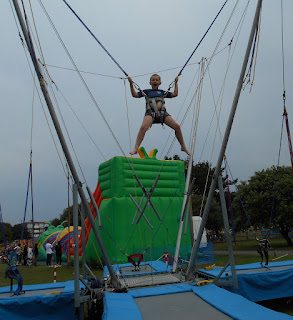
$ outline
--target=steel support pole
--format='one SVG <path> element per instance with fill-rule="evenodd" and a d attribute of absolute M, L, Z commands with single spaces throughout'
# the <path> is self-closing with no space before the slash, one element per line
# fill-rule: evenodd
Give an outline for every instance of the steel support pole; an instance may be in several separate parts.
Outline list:
<path fill-rule="evenodd" d="M 226 203 L 224 193 L 223 184 L 221 174 L 218 178 L 218 184 L 220 196 L 220 200 L 222 209 L 223 218 L 225 234 L 226 236 L 228 249 L 229 259 L 231 269 L 232 277 L 232 281 L 234 289 L 238 290 L 238 284 L 236 271 L 234 258 L 233 253 L 231 238 L 229 230 L 229 223 L 228 219 Z"/>
<path fill-rule="evenodd" d="M 32 40 L 30 37 L 20 10 L 17 0 L 13 0 L 13 2 L 19 21 L 31 58 L 34 65 L 35 70 L 39 80 L 41 89 L 43 94 L 50 114 L 57 134 L 62 148 L 75 183 L 78 188 L 78 192 L 86 210 L 86 213 L 93 231 L 98 243 L 106 265 L 107 265 L 112 281 L 113 285 L 118 288 L 122 288 L 112 267 L 112 265 L 106 250 L 92 214 L 79 178 L 72 159 L 58 119 L 51 99 L 48 91 L 46 83 L 43 76 L 33 48 Z"/>
<path fill-rule="evenodd" d="M 221 167 L 225 153 L 231 130 L 239 99 L 240 96 L 246 69 L 255 33 L 257 29 L 258 23 L 262 2 L 262 0 L 258 0 L 257 4 L 254 18 L 246 51 L 244 58 L 242 67 L 239 78 L 230 113 L 227 124 L 225 133 L 222 144 L 217 163 L 215 171 L 210 188 L 208 195 L 207 202 L 204 211 L 197 239 L 194 244 L 187 273 L 187 279 L 191 280 L 194 269 L 195 264 L 196 266 L 197 254 L 203 233 L 208 217 L 210 210 L 212 201 L 217 183 L 218 176 L 220 175 Z"/>
<path fill-rule="evenodd" d="M 197 106 L 197 110 L 195 118 L 195 122 L 194 126 L 193 133 L 191 148 L 191 155 L 189 158 L 187 173 L 186 177 L 186 181 L 184 194 L 181 214 L 177 238 L 176 246 L 175 250 L 173 267 L 172 272 L 176 272 L 178 264 L 178 260 L 181 242 L 183 227 L 184 222 L 185 210 L 187 202 L 189 199 L 187 194 L 188 192 L 191 175 L 191 172 L 193 164 L 193 156 L 195 148 L 196 135 L 197 131 L 198 121 L 200 106 L 202 88 L 204 72 L 204 58 L 202 58 L 201 65 L 201 76 L 200 80 L 198 97 Z"/>
<path fill-rule="evenodd" d="M 85 239 L 85 216 L 84 207 L 82 203 L 81 205 L 81 225 L 82 231 L 81 229 L 82 245 L 82 271 L 84 279 L 86 278 L 86 266 L 85 268 L 86 262 L 86 256 Z"/>
<path fill-rule="evenodd" d="M 74 288 L 75 290 L 74 299 L 76 311 L 79 313 L 80 303 L 80 297 L 79 276 L 79 255 L 78 234 L 78 195 L 77 188 L 76 184 L 73 184 L 73 233 L 74 243 L 73 247 L 74 251 Z"/>

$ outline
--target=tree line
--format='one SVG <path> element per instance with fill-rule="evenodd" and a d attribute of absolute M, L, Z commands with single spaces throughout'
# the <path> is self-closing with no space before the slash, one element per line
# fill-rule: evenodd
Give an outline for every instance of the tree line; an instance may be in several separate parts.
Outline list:
<path fill-rule="evenodd" d="M 279 167 L 272 166 L 271 168 L 261 170 L 257 172 L 246 181 L 232 181 L 225 174 L 224 168 L 222 171 L 222 176 L 230 225 L 232 225 L 232 216 L 236 232 L 243 231 L 253 226 L 254 229 L 269 228 L 279 231 L 287 242 L 289 246 L 293 246 L 289 233 L 293 227 L 293 181 L 292 168 L 283 166 Z M 206 202 L 210 184 L 215 170 L 208 162 L 200 162 L 192 166 L 192 177 L 196 178 L 192 191 L 192 210 L 194 215 L 198 216 L 202 214 Z M 217 232 L 223 229 L 223 222 L 219 192 L 217 189 L 214 196 L 206 227 Z M 12 226 L 8 223 L 4 223 L 5 236 L 8 242 L 16 239 L 20 239 L 22 224 Z M 50 223 L 56 226 L 66 220 L 70 219 L 72 225 L 73 213 L 72 206 L 63 210 L 59 217 L 52 220 Z M 173 158 L 164 158 L 168 160 L 182 160 L 178 155 L 174 155 Z M 29 239 L 31 234 L 25 229 L 24 232 L 24 238 Z M 230 188 L 230 195 L 228 192 L 228 185 Z M 0 236 L 0 241 L 2 241 L 2 232 Z M 79 217 L 79 226 L 80 224 L 80 215 Z"/>
<path fill-rule="evenodd" d="M 20 240 L 21 239 L 22 227 L 24 225 L 20 224 L 16 224 L 13 226 L 9 223 L 3 223 L 3 225 L 5 236 L 5 241 L 8 242 L 12 242 L 16 240 Z M 28 228 L 24 227 L 23 235 L 23 239 L 25 239 L 30 240 L 32 237 L 30 233 L 27 229 Z M 3 233 L 1 229 L 0 234 L 0 243 L 3 243 Z"/>
<path fill-rule="evenodd" d="M 225 174 L 224 168 L 222 168 L 222 176 L 229 220 L 231 226 L 233 221 L 235 232 L 243 231 L 249 228 L 259 229 L 263 228 L 278 231 L 287 242 L 288 246 L 293 246 L 290 236 L 290 232 L 293 228 L 293 176 L 291 167 L 281 166 L 273 166 L 270 168 L 255 172 L 253 176 L 246 181 L 231 181 Z M 210 184 L 215 170 L 208 162 L 201 162 L 193 165 L 191 180 L 194 176 L 195 182 L 192 192 L 192 203 L 193 215 L 197 216 L 202 214 L 206 202 Z M 216 189 L 206 227 L 217 232 L 223 228 L 223 221 L 220 201 L 219 190 Z M 179 156 L 175 155 L 172 160 L 180 160 Z M 170 161 L 171 158 L 164 157 Z M 228 186 L 230 191 L 228 194 Z"/>

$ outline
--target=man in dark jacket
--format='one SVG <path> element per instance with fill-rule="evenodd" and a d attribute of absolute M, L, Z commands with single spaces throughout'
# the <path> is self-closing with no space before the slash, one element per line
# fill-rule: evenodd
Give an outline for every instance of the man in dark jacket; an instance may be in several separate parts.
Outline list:
<path fill-rule="evenodd" d="M 33 249 L 34 257 L 34 265 L 37 266 L 37 262 L 39 251 L 38 252 L 38 247 L 37 243 L 35 243 L 34 250 Z"/>
<path fill-rule="evenodd" d="M 61 266 L 62 254 L 62 248 L 60 242 L 61 241 L 58 241 L 55 247 L 56 257 L 56 262 L 58 266 Z"/>

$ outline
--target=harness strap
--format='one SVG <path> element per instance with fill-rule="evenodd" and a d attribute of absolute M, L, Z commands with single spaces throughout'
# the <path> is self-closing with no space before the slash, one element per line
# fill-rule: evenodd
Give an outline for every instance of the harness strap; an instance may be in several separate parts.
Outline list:
<path fill-rule="evenodd" d="M 134 272 L 138 270 L 136 269 L 137 267 L 139 271 L 139 266 L 141 262 L 142 262 L 144 258 L 143 254 L 137 253 L 133 254 L 132 254 L 128 256 L 128 262 L 130 262 L 135 268 Z M 139 258 L 137 262 L 133 259 L 138 258 Z"/>
<path fill-rule="evenodd" d="M 164 106 L 165 102 L 164 97 L 158 97 L 150 98 L 146 96 L 145 95 L 146 103 L 146 109 L 148 110 L 153 114 L 153 118 L 155 117 L 160 119 L 160 122 L 163 126 L 164 122 L 164 115 L 166 111 L 166 109 Z M 162 106 L 161 107 L 159 111 L 157 105 L 157 104 L 158 102 L 162 102 Z M 153 107 L 152 109 L 151 104 L 152 102 Z"/>
<path fill-rule="evenodd" d="M 151 99 L 153 106 L 154 110 L 157 117 L 159 116 L 159 110 L 158 112 L 157 102 L 155 98 L 153 98 Z"/>

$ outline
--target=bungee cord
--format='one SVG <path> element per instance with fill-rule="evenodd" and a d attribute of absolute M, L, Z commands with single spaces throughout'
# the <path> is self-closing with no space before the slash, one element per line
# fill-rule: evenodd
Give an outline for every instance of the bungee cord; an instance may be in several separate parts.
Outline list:
<path fill-rule="evenodd" d="M 55 104 L 57 107 L 58 112 L 62 122 L 70 144 L 78 165 L 83 178 L 85 183 L 87 184 L 86 178 L 84 173 L 76 151 L 70 135 L 66 124 L 60 107 L 54 91 L 53 91 L 51 82 L 49 82 L 49 86 L 51 87 L 51 90 Z"/>
<path fill-rule="evenodd" d="M 292 143 L 289 125 L 287 109 L 286 108 L 286 92 L 285 73 L 285 62 L 284 43 L 284 26 L 283 7 L 283 0 L 281 0 L 281 41 L 282 61 L 282 75 L 283 95 L 283 116 L 285 119 L 289 149 L 290 157 L 292 170 L 293 172 L 293 154 Z"/>
<path fill-rule="evenodd" d="M 126 111 L 128 127 L 128 133 L 129 139 L 130 149 L 131 151 L 131 144 L 132 146 L 131 140 L 130 123 L 129 116 L 129 112 L 127 96 L 126 81 L 126 80 L 125 78 L 123 82 L 124 86 L 124 93 L 125 99 Z"/>
<path fill-rule="evenodd" d="M 33 80 L 34 86 L 38 95 L 38 98 L 42 108 L 43 113 L 45 117 L 48 128 L 54 145 L 64 173 L 66 177 L 66 169 L 57 146 L 57 144 L 54 137 L 53 132 L 50 125 L 49 120 L 45 111 L 45 109 L 35 80 L 35 76 L 33 71 L 32 70 L 27 53 L 28 49 L 21 35 L 21 33 L 15 15 L 15 13 L 12 6 L 11 1 L 10 2 L 11 10 L 14 18 L 15 24 L 17 28 L 18 32 L 21 42 L 26 58 L 30 71 Z"/>
<path fill-rule="evenodd" d="M 81 126 L 88 136 L 89 138 L 92 142 L 99 153 L 106 162 L 106 159 L 100 148 L 98 146 L 93 138 L 89 132 L 86 127 L 80 119 L 79 117 L 67 99 L 61 90 L 60 87 L 58 87 L 56 83 L 54 83 L 57 89 L 57 90 L 61 95 L 65 102 L 72 112 Z"/>
<path fill-rule="evenodd" d="M 84 27 L 91 35 L 117 66 L 124 74 L 127 78 L 129 76 L 126 72 L 101 42 L 93 33 L 78 15 L 73 9 L 67 2 L 68 1 L 64 0 L 63 1 L 70 10 L 80 22 Z M 199 42 L 194 50 L 181 69 L 178 74 L 178 78 L 180 76 L 188 63 L 206 36 L 213 25 L 224 8 L 228 0 L 226 0 L 219 11 L 216 16 Z M 175 81 L 173 81 L 169 86 L 167 90 L 165 91 L 164 96 L 165 97 L 174 85 Z M 134 88 L 139 91 L 143 93 L 141 89 L 138 84 L 133 81 Z"/>
<path fill-rule="evenodd" d="M 137 74 L 130 77 L 133 79 L 134 78 L 149 76 L 153 74 L 159 74 L 170 71 L 175 70 L 182 68 L 182 66 L 174 66 L 176 67 L 165 68 L 167 69 L 156 70 L 154 71 L 141 74 Z M 119 80 L 124 80 L 128 78 L 105 74 L 91 71 L 79 70 L 82 74 L 86 74 L 103 77 L 111 78 Z M 72 68 L 60 66 L 45 63 L 47 67 L 49 67 L 64 70 L 76 72 L 76 70 Z M 228 44 L 213 55 L 215 56 L 219 54 L 226 49 L 229 45 L 230 44 Z M 200 61 L 196 62 L 187 64 L 186 68 L 191 67 L 200 63 Z M 210 57 L 206 59 L 209 61 Z"/>
<path fill-rule="evenodd" d="M 278 158 L 276 171 L 274 184 L 273 199 L 271 209 L 269 224 L 272 225 L 273 218 L 273 214 L 275 203 L 277 187 L 278 176 L 279 170 L 280 159 L 281 151 L 282 141 L 283 133 L 283 129 L 285 117 L 283 117 L 282 121 L 282 125 L 280 139 L 279 145 Z"/>
<path fill-rule="evenodd" d="M 254 81 L 256 68 L 256 65 L 258 50 L 259 41 L 260 37 L 261 17 L 262 7 L 260 9 L 260 14 L 256 30 L 254 38 L 252 50 L 251 54 L 251 58 L 250 65 L 249 65 L 247 73 L 244 79 L 243 78 L 243 83 L 247 82 L 246 83 L 243 88 L 244 91 L 247 85 L 250 85 L 250 92 L 251 92 Z M 251 73 L 252 75 L 252 82 L 251 79 Z M 253 68 L 253 72 L 252 70 Z"/>
<path fill-rule="evenodd" d="M 128 75 L 120 65 L 110 53 L 105 47 L 99 40 L 86 25 L 83 21 L 72 8 L 67 2 L 68 1 L 63 0 L 63 1 L 66 5 L 76 17 L 86 29 L 91 35 L 98 43 L 111 59 L 124 74 L 127 78 L 128 76 Z"/>
<path fill-rule="evenodd" d="M 210 64 L 211 64 L 221 42 L 231 20 L 238 5 L 240 0 L 237 0 L 236 4 L 234 6 L 226 24 L 219 39 L 211 56 L 211 59 L 209 60 L 203 73 L 203 80 L 208 69 Z M 195 98 L 198 92 L 199 86 L 198 86 L 195 91 L 195 92 L 187 109 L 180 123 L 180 125 L 181 127 L 187 117 L 188 114 Z M 175 137 L 174 137 L 170 146 L 167 152 L 167 156 L 168 156 L 172 149 L 175 142 Z"/>
<path fill-rule="evenodd" d="M 127 73 L 110 53 L 97 37 L 94 34 L 79 16 L 67 2 L 66 0 L 62 0 L 65 4 L 84 27 L 96 41 L 116 65 L 124 74 L 127 78 L 128 77 Z M 192 57 L 204 39 L 215 22 L 225 6 L 228 1 L 229 0 L 225 0 L 225 1 L 221 8 L 201 39 L 194 50 L 181 69 L 178 74 L 178 76 L 180 76 Z M 174 85 L 174 80 L 169 86 L 164 95 L 165 97 L 167 94 L 171 89 Z M 144 92 L 140 89 L 139 85 L 134 82 L 133 83 L 134 87 L 141 92 Z"/>
<path fill-rule="evenodd" d="M 40 49 L 40 53 L 44 62 L 44 66 L 48 75 L 48 76 L 50 79 L 52 83 L 54 83 L 53 79 L 52 79 L 45 63 L 45 60 L 41 44 L 40 45 L 40 41 L 36 26 L 35 21 L 33 10 L 31 3 L 31 0 L 29 0 L 30 8 L 33 21 L 34 27 L 35 33 L 36 31 L 37 43 L 39 44 L 38 48 Z"/>
<path fill-rule="evenodd" d="M 210 30 L 212 26 L 217 19 L 223 9 L 228 1 L 229 0 L 226 0 L 219 11 L 214 19 L 201 39 L 186 62 L 183 66 L 181 70 L 179 71 L 178 76 L 180 76 L 188 63 L 200 45 Z"/>
<path fill-rule="evenodd" d="M 66 46 L 51 19 L 43 4 L 41 0 L 39 0 L 39 2 L 42 8 L 58 38 L 66 53 L 71 62 L 75 69 L 79 77 L 86 89 L 93 102 L 100 114 L 105 123 L 114 139 L 116 142 L 121 152 L 125 155 L 125 154 L 120 144 L 111 128 L 104 115 L 93 95 L 86 83 L 75 63 Z"/>

